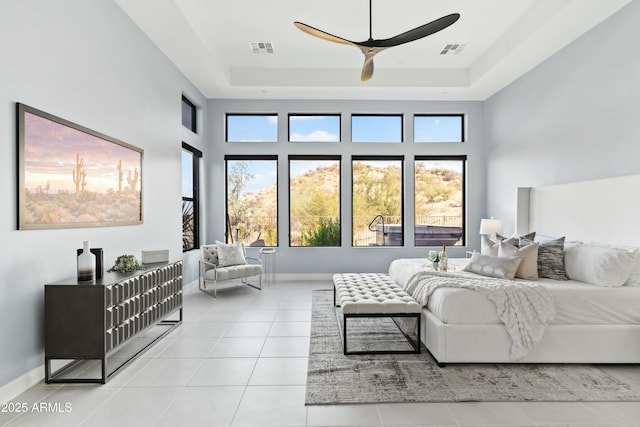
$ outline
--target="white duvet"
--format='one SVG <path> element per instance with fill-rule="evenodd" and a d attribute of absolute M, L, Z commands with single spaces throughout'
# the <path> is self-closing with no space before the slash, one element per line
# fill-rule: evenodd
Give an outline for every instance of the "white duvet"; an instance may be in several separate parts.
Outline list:
<path fill-rule="evenodd" d="M 556 317 L 549 323 L 553 325 L 640 325 L 640 287 L 625 286 L 614 288 L 596 286 L 572 280 L 560 281 L 549 279 L 539 279 L 534 282 L 548 289 L 555 301 Z M 479 293 L 469 289 L 459 288 L 439 288 L 431 296 L 426 308 L 445 324 L 497 324 L 502 323 L 496 314 L 495 305 Z M 419 271 L 431 270 L 430 265 L 423 259 L 399 259 L 393 261 L 389 269 L 389 276 L 401 286 L 405 286 L 409 278 Z M 469 260 L 465 259 L 450 259 L 450 265 L 456 271 L 460 271 Z M 522 282 L 518 278 L 515 282 Z"/>
<path fill-rule="evenodd" d="M 535 344 L 542 339 L 546 325 L 555 317 L 555 304 L 554 299 L 548 289 L 532 282 L 516 281 L 479 276 L 472 273 L 458 272 L 443 273 L 430 271 L 419 271 L 409 278 L 406 283 L 405 289 L 417 302 L 426 307 L 433 292 L 441 288 L 458 288 L 475 290 L 495 305 L 496 313 L 512 340 L 511 355 L 512 360 L 518 360 L 525 356 Z"/>

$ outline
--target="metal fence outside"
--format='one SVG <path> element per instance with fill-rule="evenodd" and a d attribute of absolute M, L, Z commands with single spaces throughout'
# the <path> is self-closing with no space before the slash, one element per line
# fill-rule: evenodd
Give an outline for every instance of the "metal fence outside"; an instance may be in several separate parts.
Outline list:
<path fill-rule="evenodd" d="M 259 244 L 262 239 L 265 245 L 270 246 L 275 244 L 277 225 L 277 216 L 272 216 L 250 217 L 238 230 L 232 230 L 233 240 L 237 241 L 236 234 L 245 245 L 253 243 Z M 318 224 L 321 219 L 340 219 L 334 216 L 296 216 L 290 218 L 290 242 L 292 246 L 301 246 L 302 230 Z M 462 227 L 462 216 L 428 215 L 416 217 L 416 225 L 433 225 Z M 370 231 L 366 225 L 353 231 L 352 240 L 353 246 L 371 246 L 376 244 L 376 231 Z M 394 224 L 401 224 L 403 219 L 399 216 L 384 216 L 385 225 Z M 352 218 L 354 223 L 369 223 L 373 217 L 369 216 L 357 216 Z"/>

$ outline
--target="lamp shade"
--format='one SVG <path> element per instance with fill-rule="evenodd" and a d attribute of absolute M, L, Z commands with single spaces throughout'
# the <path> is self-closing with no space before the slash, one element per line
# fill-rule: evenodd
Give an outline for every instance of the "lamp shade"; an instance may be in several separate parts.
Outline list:
<path fill-rule="evenodd" d="M 490 218 L 492 219 L 481 219 L 480 230 L 479 234 L 484 235 L 490 235 L 496 233 L 502 233 L 502 222 L 501 220 Z"/>

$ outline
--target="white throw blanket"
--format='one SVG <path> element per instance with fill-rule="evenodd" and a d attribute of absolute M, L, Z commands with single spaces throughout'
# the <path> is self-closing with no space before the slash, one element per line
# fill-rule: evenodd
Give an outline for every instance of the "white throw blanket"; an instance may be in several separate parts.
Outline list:
<path fill-rule="evenodd" d="M 425 271 L 420 271 L 412 276 L 407 282 L 405 289 L 418 303 L 425 307 L 431 294 L 439 287 L 466 288 L 475 290 L 495 304 L 498 317 L 504 324 L 506 330 L 512 339 L 511 356 L 512 360 L 519 360 L 529 352 L 533 345 L 542 339 L 546 325 L 555 317 L 555 301 L 547 289 L 533 282 L 517 281 L 481 276 L 471 273 L 445 273 Z"/>

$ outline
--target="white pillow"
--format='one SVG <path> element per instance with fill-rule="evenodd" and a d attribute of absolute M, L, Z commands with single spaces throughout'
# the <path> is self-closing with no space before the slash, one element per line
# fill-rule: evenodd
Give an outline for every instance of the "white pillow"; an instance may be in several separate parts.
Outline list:
<path fill-rule="evenodd" d="M 220 241 L 216 241 L 217 252 L 218 252 L 219 267 L 247 264 L 244 253 L 243 247 L 239 242 L 234 244 L 226 244 Z"/>
<path fill-rule="evenodd" d="M 490 255 L 497 256 L 498 254 L 498 243 L 492 240 L 491 239 L 488 235 L 482 235 L 481 238 L 482 239 L 481 244 L 481 253 L 486 255 Z"/>
<path fill-rule="evenodd" d="M 482 254 L 478 252 L 474 252 L 469 262 L 464 268 L 463 270 L 485 276 L 510 279 L 513 279 L 518 268 L 523 258 L 511 257 L 501 257 Z"/>
<path fill-rule="evenodd" d="M 505 240 L 500 242 L 498 256 L 503 257 L 517 257 L 522 259 L 522 260 L 515 274 L 515 277 L 529 280 L 538 278 L 538 251 L 539 243 L 536 242 L 519 248 Z"/>
<path fill-rule="evenodd" d="M 633 269 L 637 263 L 638 254 L 637 249 L 627 249 L 617 248 L 594 244 L 577 244 L 565 249 L 565 266 L 568 278 L 599 286 L 608 287 L 615 287 L 622 286 L 629 278 Z"/>

